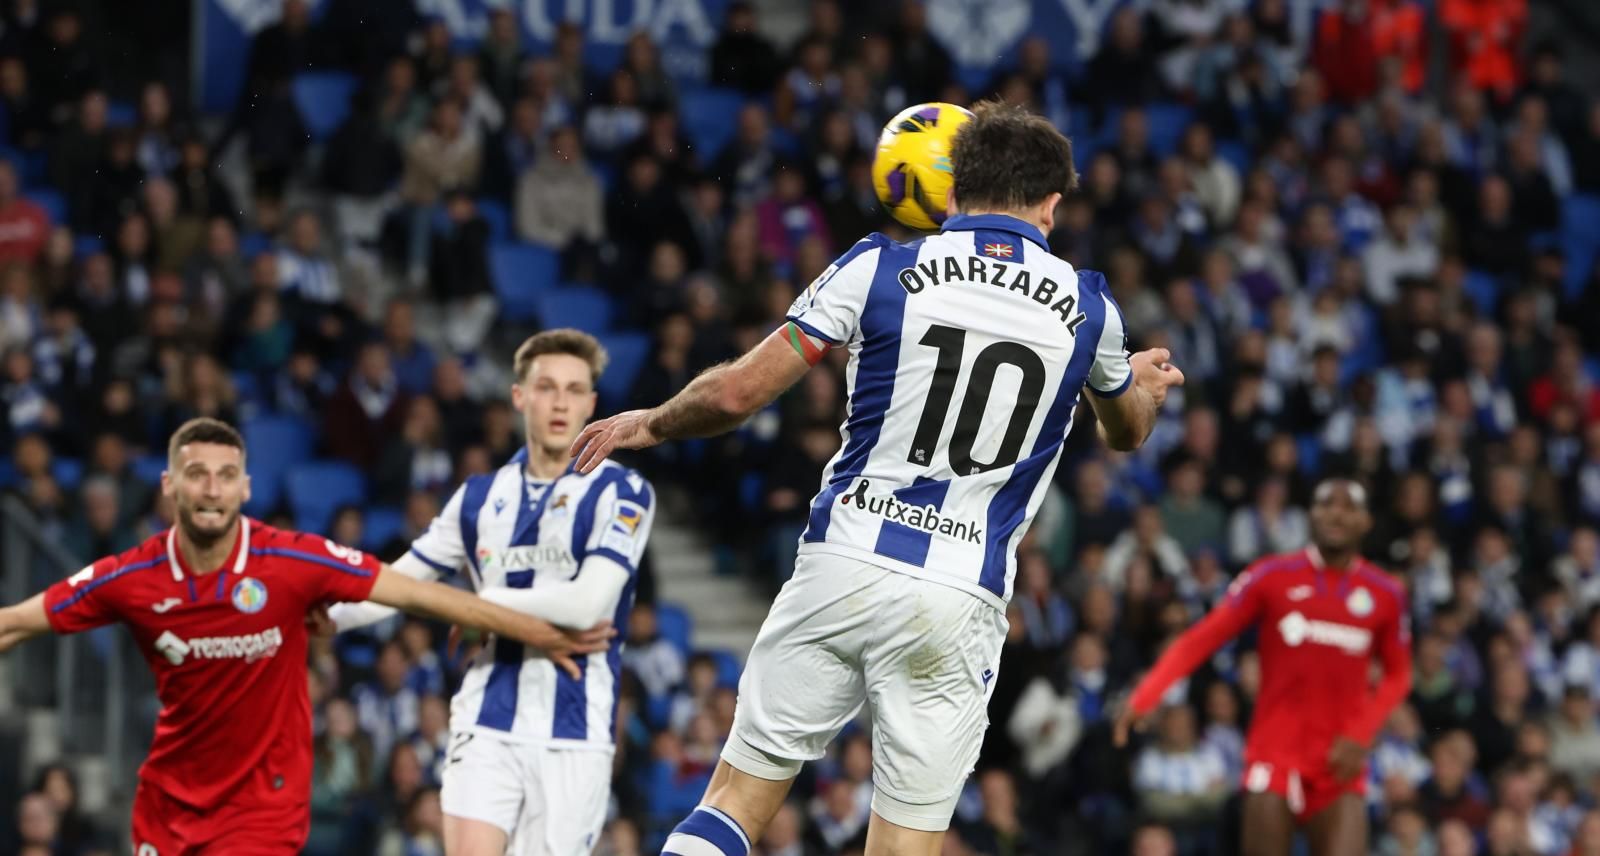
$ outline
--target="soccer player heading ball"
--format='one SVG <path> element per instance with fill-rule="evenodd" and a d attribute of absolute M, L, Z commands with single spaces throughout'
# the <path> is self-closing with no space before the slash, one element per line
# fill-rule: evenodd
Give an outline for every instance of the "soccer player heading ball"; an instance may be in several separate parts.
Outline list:
<path fill-rule="evenodd" d="M 1356 482 L 1334 478 L 1317 486 L 1311 511 L 1313 545 L 1298 552 L 1265 558 L 1243 571 L 1214 611 L 1175 640 L 1135 690 L 1117 723 L 1115 741 L 1122 745 L 1130 727 L 1141 725 L 1173 683 L 1194 670 L 1224 643 L 1251 627 L 1257 628 L 1262 684 L 1245 748 L 1243 851 L 1248 856 L 1288 856 L 1296 825 L 1307 825 L 1313 853 L 1323 856 L 1358 856 L 1367 852 L 1367 818 L 1364 799 L 1366 754 L 1382 724 L 1411 687 L 1411 660 L 1406 602 L 1401 585 L 1359 556 L 1359 545 L 1371 526 L 1365 490 Z M 1372 658 L 1381 662 L 1384 676 L 1375 690 L 1368 685 Z"/>
<path fill-rule="evenodd" d="M 937 854 L 963 783 L 977 759 L 1005 630 L 1017 548 L 1044 495 L 1085 385 L 1110 445 L 1126 451 L 1144 442 L 1169 388 L 1184 381 L 1163 349 L 1127 355 L 1122 317 L 1100 273 L 1080 271 L 1050 254 L 1045 241 L 1059 199 L 1076 184 L 1070 143 L 1045 120 L 1014 106 L 987 104 L 960 127 L 950 148 L 954 180 L 941 233 L 903 244 L 874 233 L 851 247 L 794 301 L 786 325 L 737 361 L 708 371 L 660 408 L 623 413 L 591 425 L 573 443 L 579 472 L 588 472 L 614 450 L 731 431 L 804 375 L 832 347 L 849 351 L 849 408 L 842 449 L 826 469 L 800 544 L 796 572 L 779 594 L 751 652 L 741 684 L 734 728 L 701 806 L 674 830 L 663 852 L 683 856 L 744 856 L 777 811 L 803 761 L 822 757 L 825 745 L 872 699 L 874 794 L 866 850 L 870 854 Z"/>
<path fill-rule="evenodd" d="M 608 648 L 610 624 L 572 633 L 441 584 L 417 582 L 367 555 L 316 536 L 272 528 L 240 515 L 250 493 L 243 440 L 232 427 L 204 417 L 184 424 L 172 437 L 161 489 L 174 503 L 177 525 L 121 555 L 103 558 L 19 605 L 0 609 L 0 651 L 45 632 L 73 633 L 116 622 L 126 624 L 155 676 L 161 708 L 149 756 L 141 768 L 133 810 L 132 840 L 136 856 L 218 853 L 282 856 L 299 853 L 309 831 L 312 766 L 312 722 L 306 675 L 308 611 L 325 603 L 370 600 L 409 612 L 489 630 L 543 650 L 553 663 L 580 679 L 573 657 Z"/>

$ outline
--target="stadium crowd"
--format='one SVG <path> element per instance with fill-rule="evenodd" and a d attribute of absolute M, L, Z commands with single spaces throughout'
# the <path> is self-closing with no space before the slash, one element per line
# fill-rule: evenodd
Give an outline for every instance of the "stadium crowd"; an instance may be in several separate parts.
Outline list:
<path fill-rule="evenodd" d="M 710 55 L 711 85 L 738 110 L 731 141 L 707 152 L 679 108 L 695 95 L 665 73 L 649 36 L 635 35 L 616 70 L 585 68 L 581 30 L 563 26 L 549 55 L 530 53 L 511 11 L 493 11 L 482 44 L 463 50 L 443 23 L 392 0 L 366 25 L 358 1 L 329 0 L 317 21 L 301 0 L 255 37 L 237 110 L 228 117 L 195 116 L 181 93 L 185 3 L 152 4 L 151 21 L 124 20 L 146 4 L 6 2 L 0 37 L 0 318 L 5 484 L 75 556 L 118 552 L 171 521 L 150 480 L 169 430 L 191 416 L 298 419 L 319 454 L 363 473 L 366 496 L 319 523 L 336 539 L 397 556 L 462 477 L 504 462 L 521 442 L 505 395 L 510 350 L 546 318 L 516 318 L 493 258 L 506 246 L 530 245 L 613 332 L 648 334 L 647 356 L 612 380 L 603 408 L 652 405 L 778 326 L 793 296 L 861 234 L 890 229 L 871 190 L 872 147 L 884 119 L 911 102 L 996 97 L 1028 103 L 1073 137 L 1083 186 L 1060 206 L 1050 248 L 1079 267 L 1105 271 L 1137 347 L 1168 346 L 1190 380 L 1139 453 L 1106 452 L 1085 409 L 1022 557 L 987 742 L 945 848 L 952 855 L 1233 853 L 1241 745 L 1260 672 L 1248 645 L 1228 648 L 1170 698 L 1153 734 L 1127 751 L 1109 741 L 1109 713 L 1166 641 L 1215 603 L 1242 566 L 1307 542 L 1307 492 L 1319 475 L 1351 473 L 1371 488 L 1377 524 L 1367 554 L 1408 584 L 1415 623 L 1416 688 L 1382 733 L 1370 765 L 1374 852 L 1392 856 L 1600 855 L 1600 219 L 1600 95 L 1565 76 L 1562 46 L 1527 41 L 1527 0 L 1345 0 L 1327 4 L 1306 39 L 1294 37 L 1285 0 L 1151 0 L 1115 13 L 1097 53 L 1063 60 L 1064 45 L 1025 40 L 1016 67 L 975 86 L 930 34 L 923 5 L 810 2 L 805 36 L 783 49 L 767 40 L 752 6 L 733 3 Z M 460 658 L 445 651 L 442 628 L 411 623 L 322 645 L 310 671 L 318 722 L 312 853 L 440 854 L 439 765 Z M 634 460 L 676 499 L 677 517 L 713 534 L 724 571 L 775 589 L 786 576 L 820 469 L 839 444 L 844 369 L 840 354 L 730 439 L 668 447 Z M 612 814 L 600 854 L 644 854 L 698 800 L 732 720 L 735 673 L 671 633 L 646 584 L 631 625 Z M 869 736 L 852 728 L 805 774 L 758 847 L 765 856 L 861 853 L 871 792 Z M 55 767 L 17 807 L 13 853 L 82 856 L 121 840 L 120 820 L 82 817 L 71 769 Z M 343 71 L 359 80 L 346 117 L 318 139 L 292 96 L 296 74 Z M 277 492 L 252 510 L 276 523 L 306 523 Z M 180 43 L 172 53 L 117 48 L 140 34 Z"/>

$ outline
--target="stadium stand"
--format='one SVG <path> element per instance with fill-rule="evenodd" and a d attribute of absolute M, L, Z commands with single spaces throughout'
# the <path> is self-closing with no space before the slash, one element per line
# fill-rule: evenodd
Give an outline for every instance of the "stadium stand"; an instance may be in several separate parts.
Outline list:
<path fill-rule="evenodd" d="M 1023 558 L 984 754 L 960 804 L 948 853 L 979 855 L 1237 853 L 1236 783 L 1256 675 L 1249 646 L 1224 650 L 1171 701 L 1199 715 L 1195 735 L 1176 726 L 1123 751 L 1109 745 L 1109 714 L 1168 639 L 1218 601 L 1236 571 L 1263 554 L 1303 545 L 1308 485 L 1333 472 L 1363 479 L 1380 513 L 1366 552 L 1411 590 L 1417 664 L 1416 686 L 1373 752 L 1368 798 L 1377 853 L 1600 854 L 1600 109 L 1586 4 L 1576 2 L 1175 0 L 1115 4 L 1102 41 L 1019 33 L 976 64 L 959 2 L 756 4 L 710 2 L 711 46 L 667 61 L 647 30 L 613 75 L 619 45 L 589 45 L 574 64 L 526 37 L 508 61 L 420 13 L 440 5 L 386 0 L 380 20 L 354 25 L 370 2 L 326 0 L 301 24 L 266 15 L 195 51 L 189 37 L 249 3 L 9 3 L 0 14 L 0 385 L 5 549 L 0 591 L 24 594 L 170 523 L 157 491 L 168 431 L 193 415 L 240 423 L 250 444 L 251 515 L 316 531 L 350 525 L 364 548 L 391 558 L 421 531 L 457 482 L 509 458 L 521 441 L 503 400 L 510 353 L 528 332 L 566 324 L 601 334 L 612 360 L 600 388 L 603 412 L 655 404 L 778 326 L 792 297 L 858 237 L 887 224 L 869 188 L 872 150 L 880 123 L 906 103 L 1001 96 L 1027 102 L 1073 136 L 1083 185 L 1060 208 L 1050 248 L 1079 267 L 1104 271 L 1138 347 L 1168 346 L 1191 380 L 1139 454 L 1108 454 L 1081 418 Z M 117 636 L 6 659 L 0 687 L 1 780 L 0 852 L 121 853 L 134 756 L 153 719 L 149 686 L 109 684 Z M 439 854 L 438 812 L 420 811 L 437 785 L 443 734 L 420 726 L 377 754 L 374 719 L 429 704 L 462 673 L 440 627 L 425 627 L 403 691 L 363 697 L 380 644 L 405 632 L 391 623 L 317 647 L 311 666 L 318 757 L 310 854 Z M 794 544 L 845 407 L 838 354 L 735 435 L 662 448 L 630 459 L 662 488 L 664 519 L 709 538 L 721 585 L 773 592 L 792 570 Z M 727 734 L 742 652 L 697 644 L 693 603 L 655 602 L 647 579 L 632 622 L 606 856 L 648 853 L 697 801 Z M 870 752 L 852 727 L 798 781 L 784 816 L 755 853 L 818 856 L 860 852 L 870 797 Z M 773 199 L 773 174 L 791 165 L 807 177 L 800 203 Z M 1330 53 L 1329 39 L 1355 31 L 1374 54 L 1360 64 Z M 435 403 L 439 429 L 408 440 L 411 403 Z M 1413 14 L 1427 38 L 1370 37 Z M 1488 15 L 1502 39 L 1470 39 L 1472 14 Z M 353 731 L 328 728 L 364 697 Z M 798 45 L 819 43 L 824 62 L 802 64 Z M 395 305 L 414 306 L 413 330 L 391 317 Z M 110 491 L 116 514 L 91 513 Z M 751 11 L 753 30 L 724 26 Z"/>

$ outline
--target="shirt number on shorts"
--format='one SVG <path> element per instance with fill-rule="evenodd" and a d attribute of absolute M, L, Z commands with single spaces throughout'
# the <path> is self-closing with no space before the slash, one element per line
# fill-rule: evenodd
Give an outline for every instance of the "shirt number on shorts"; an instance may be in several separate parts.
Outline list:
<path fill-rule="evenodd" d="M 455 736 L 451 742 L 449 753 L 447 760 L 447 765 L 453 765 L 459 763 L 462 759 L 461 752 L 472 740 L 476 735 L 471 732 L 465 732 Z"/>

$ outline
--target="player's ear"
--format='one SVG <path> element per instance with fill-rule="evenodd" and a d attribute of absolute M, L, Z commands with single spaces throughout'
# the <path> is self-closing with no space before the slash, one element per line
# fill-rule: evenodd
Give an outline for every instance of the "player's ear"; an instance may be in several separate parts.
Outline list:
<path fill-rule="evenodd" d="M 947 193 L 946 210 L 945 212 L 947 217 L 956 215 L 960 213 L 953 186 Z"/>
<path fill-rule="evenodd" d="M 1041 204 L 1041 209 L 1039 213 L 1039 218 L 1042 223 L 1047 234 L 1054 230 L 1056 211 L 1063 197 L 1063 193 L 1055 192 L 1046 197 Z"/>
<path fill-rule="evenodd" d="M 247 471 L 244 477 L 241 498 L 241 506 L 249 502 L 251 495 L 251 479 Z"/>

